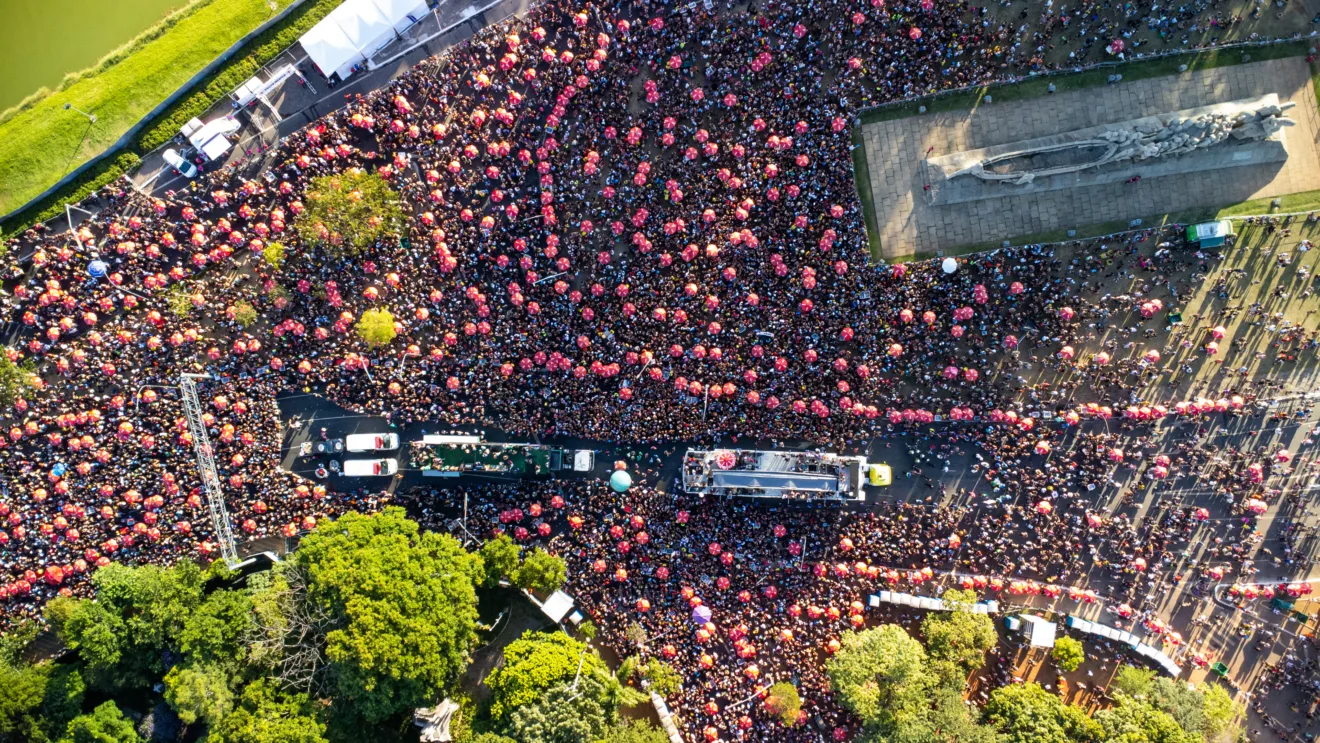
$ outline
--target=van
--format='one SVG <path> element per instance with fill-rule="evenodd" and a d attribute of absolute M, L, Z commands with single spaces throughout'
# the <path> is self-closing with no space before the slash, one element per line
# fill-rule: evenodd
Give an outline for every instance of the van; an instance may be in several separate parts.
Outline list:
<path fill-rule="evenodd" d="M 343 475 L 350 477 L 381 476 L 394 475 L 398 470 L 398 462 L 394 459 L 379 459 L 375 460 L 348 460 L 343 463 Z"/>
<path fill-rule="evenodd" d="M 346 451 L 353 452 L 361 452 L 394 450 L 399 447 L 399 436 L 395 433 L 382 433 L 378 434 L 356 434 L 345 436 Z"/>

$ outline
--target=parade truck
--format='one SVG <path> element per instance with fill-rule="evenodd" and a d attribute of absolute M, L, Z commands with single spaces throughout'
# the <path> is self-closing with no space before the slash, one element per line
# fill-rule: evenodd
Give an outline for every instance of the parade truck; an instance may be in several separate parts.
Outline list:
<path fill-rule="evenodd" d="M 688 493 L 751 498 L 787 499 L 843 503 L 864 500 L 863 486 L 866 480 L 872 477 L 865 457 L 806 451 L 768 451 L 722 449 L 718 450 L 687 450 L 682 467 L 682 485 Z M 875 474 L 882 477 L 883 471 Z"/>
<path fill-rule="evenodd" d="M 413 461 L 422 472 L 423 476 L 453 478 L 473 476 L 524 478 L 551 477 L 560 472 L 569 471 L 584 473 L 594 469 L 594 452 L 590 450 L 573 450 L 534 444 L 511 442 L 489 442 L 476 435 L 426 435 L 422 441 L 413 443 Z"/>

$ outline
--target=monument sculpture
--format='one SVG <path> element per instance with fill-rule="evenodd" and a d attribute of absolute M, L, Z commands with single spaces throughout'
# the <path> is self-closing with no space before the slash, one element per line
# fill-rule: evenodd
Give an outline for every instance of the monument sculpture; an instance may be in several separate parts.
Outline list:
<path fill-rule="evenodd" d="M 1039 177 L 1072 172 L 1124 160 L 1142 161 L 1153 158 L 1171 157 L 1214 146 L 1230 139 L 1252 141 L 1262 140 L 1295 122 L 1281 115 L 1297 104 L 1289 102 L 1281 104 L 1268 104 L 1235 113 L 1228 111 L 1214 111 L 1190 118 L 1177 116 L 1162 124 L 1157 116 L 1117 125 L 1111 130 L 1098 133 L 1093 139 L 1048 144 L 1032 149 L 1006 153 L 973 163 L 949 176 L 971 175 L 983 180 L 1025 185 Z"/>
<path fill-rule="evenodd" d="M 1295 122 L 1283 115 L 1296 104 L 1279 101 L 1276 94 L 1128 120 L 933 158 L 923 162 L 927 201 L 933 205 L 959 203 L 1019 194 L 1125 181 L 1137 177 L 1153 177 L 1242 166 L 1282 162 L 1287 157 L 1282 130 Z M 1109 112 L 1097 112 L 1098 118 Z"/>

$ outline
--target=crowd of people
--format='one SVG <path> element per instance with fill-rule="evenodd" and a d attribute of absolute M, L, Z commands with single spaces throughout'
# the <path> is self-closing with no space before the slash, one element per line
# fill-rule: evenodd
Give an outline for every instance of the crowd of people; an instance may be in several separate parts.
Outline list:
<path fill-rule="evenodd" d="M 637 442 L 770 438 L 848 450 L 877 439 L 915 448 L 930 462 L 975 456 L 973 485 L 955 493 L 935 470 L 913 469 L 930 490 L 888 510 L 858 515 L 814 510 L 768 515 L 755 505 L 679 500 L 640 486 L 621 502 L 599 486 L 482 488 L 475 500 L 482 536 L 500 527 L 501 510 L 567 500 L 547 544 L 570 559 L 570 589 L 590 606 L 607 642 L 623 649 L 634 621 L 692 678 L 679 705 L 731 704 L 747 691 L 747 669 L 799 683 L 819 724 L 847 730 L 851 722 L 830 700 L 819 657 L 876 582 L 922 583 L 935 571 L 961 573 L 975 589 L 1046 593 L 1099 577 L 1129 621 L 1142 621 L 1146 598 L 1194 551 L 1197 580 L 1249 579 L 1261 536 L 1253 519 L 1272 508 L 1286 521 L 1303 505 L 1291 482 L 1295 450 L 1249 447 L 1220 437 L 1220 428 L 1279 392 L 1230 373 L 1190 393 L 1164 381 L 1236 349 L 1209 315 L 1167 328 L 1217 259 L 1179 246 L 1175 230 L 1147 230 L 1078 247 L 1027 246 L 941 263 L 873 264 L 851 173 L 854 119 L 862 105 L 983 81 L 1039 64 L 1010 46 L 1016 31 L 966 3 L 817 1 L 708 12 L 702 4 L 542 2 L 286 139 L 270 172 L 254 181 L 219 173 L 159 200 L 110 186 L 75 234 L 39 227 L 15 240 L 5 261 L 3 307 L 18 343 L 6 350 L 16 376 L 0 446 L 4 475 L 0 507 L 0 609 L 6 622 L 35 615 L 50 595 L 87 593 L 89 574 L 106 561 L 159 562 L 205 557 L 219 550 L 178 385 L 180 373 L 210 373 L 198 386 L 222 491 L 240 539 L 296 534 L 349 509 L 372 510 L 387 496 L 306 482 L 285 471 L 278 392 L 309 391 L 398 424 L 489 425 L 520 434 Z M 346 236 L 305 220 L 313 180 L 358 169 L 379 175 L 405 205 L 407 225 L 357 252 L 342 248 Z M 1169 507 L 1153 519 L 1112 512 L 1103 494 L 1165 489 Z M 389 310 L 399 337 L 378 347 L 353 332 L 364 311 Z M 707 644 L 690 630 L 691 592 L 715 609 L 719 627 Z M 1313 353 L 1315 334 L 1296 326 L 1279 341 L 1279 365 Z M 717 712 L 684 724 L 732 731 L 744 712 Z M 1215 490 L 1213 509 L 1181 500 L 1178 481 Z M 1102 290 L 1117 275 L 1136 282 L 1126 295 Z M 736 662 L 735 633 L 757 647 Z M 789 739 L 758 725 L 761 739 Z"/>

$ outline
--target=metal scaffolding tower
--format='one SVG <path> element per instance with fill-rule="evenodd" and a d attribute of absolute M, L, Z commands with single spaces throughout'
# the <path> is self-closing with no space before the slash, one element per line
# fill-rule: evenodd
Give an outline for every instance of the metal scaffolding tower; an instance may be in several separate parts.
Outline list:
<path fill-rule="evenodd" d="M 180 386 L 186 418 L 206 496 L 213 532 L 219 544 L 222 557 L 231 569 L 239 563 L 236 546 L 224 500 L 224 495 L 217 473 L 199 399 L 195 379 L 212 379 L 211 375 L 182 373 L 180 381 Z"/>

